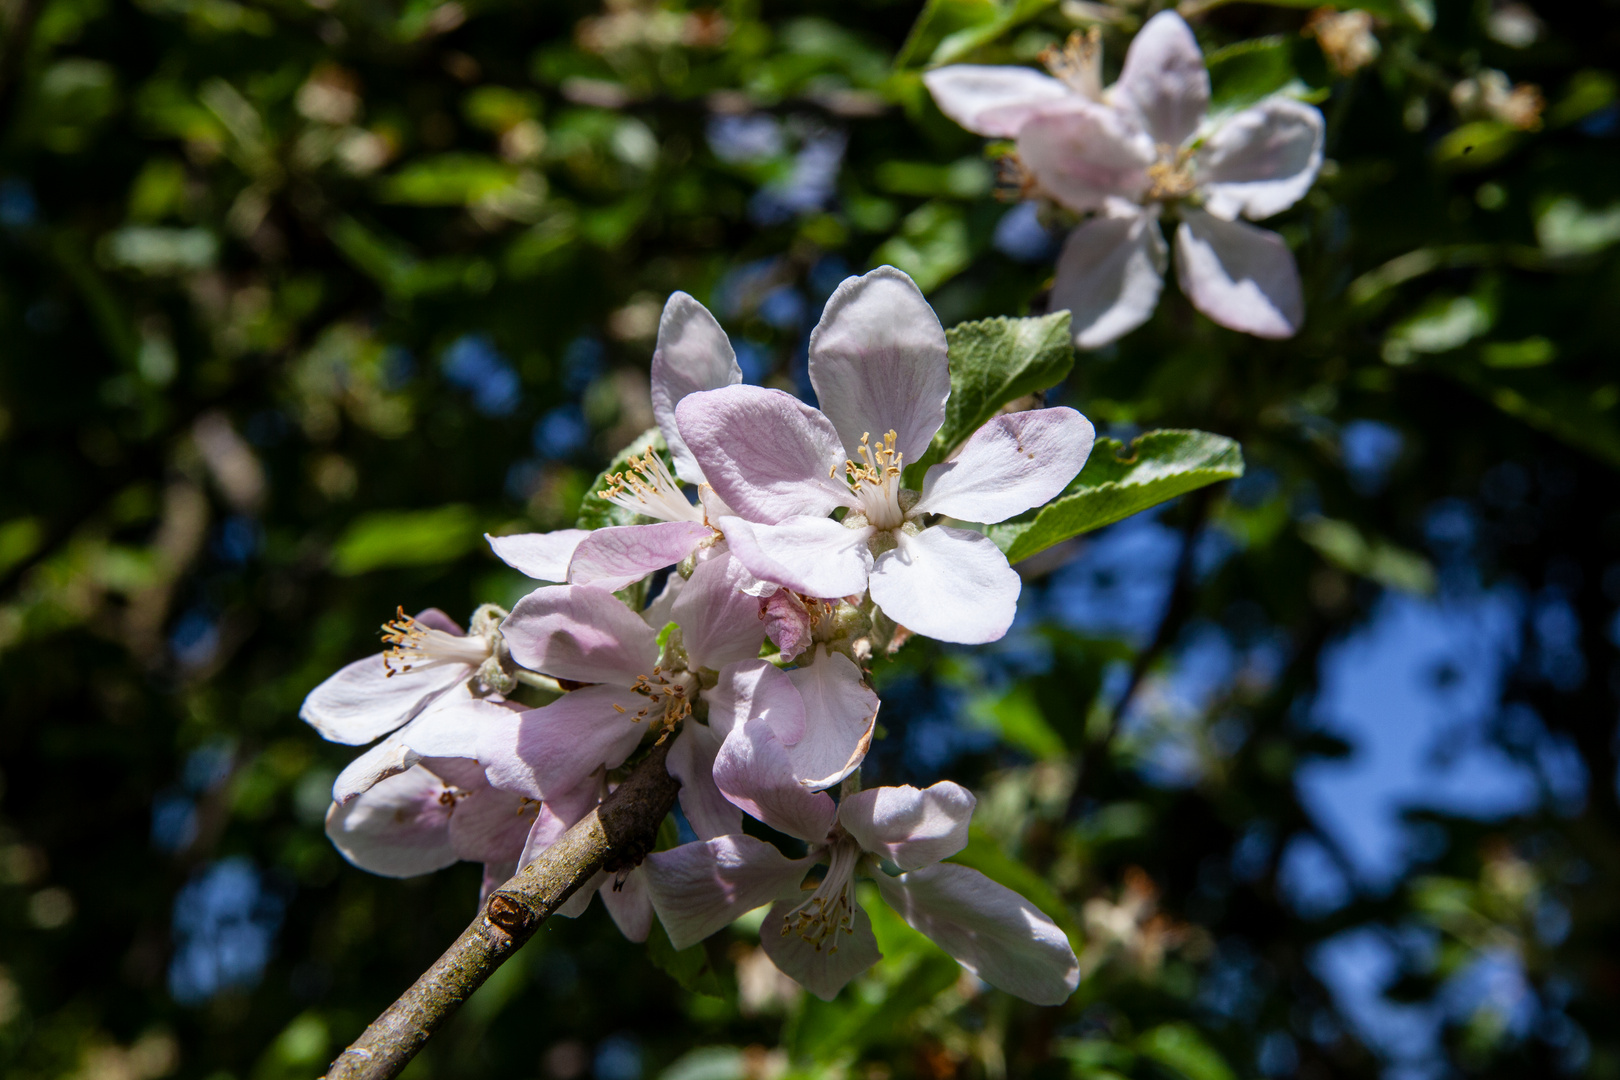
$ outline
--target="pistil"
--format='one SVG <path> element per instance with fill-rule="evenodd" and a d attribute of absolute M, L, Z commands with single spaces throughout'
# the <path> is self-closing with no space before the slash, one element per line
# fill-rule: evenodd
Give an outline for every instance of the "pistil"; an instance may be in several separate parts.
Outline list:
<path fill-rule="evenodd" d="M 839 934 L 853 933 L 853 916 L 855 903 L 853 878 L 861 853 L 859 847 L 846 836 L 842 836 L 829 848 L 830 860 L 827 872 L 809 899 L 789 912 L 783 919 L 782 936 L 795 932 L 819 953 L 825 948 L 829 955 L 837 953 Z"/>
<path fill-rule="evenodd" d="M 864 433 L 857 453 L 861 461 L 847 460 L 844 466 L 846 480 L 861 501 L 861 509 L 869 525 L 880 530 L 892 530 L 904 523 L 905 514 L 900 502 L 903 455 L 895 449 L 897 434 L 892 428 L 879 443 L 872 444 L 869 433 Z"/>
<path fill-rule="evenodd" d="M 1164 143 L 1158 147 L 1160 159 L 1146 169 L 1147 175 L 1152 185 L 1146 197 L 1150 201 L 1169 201 L 1185 198 L 1195 190 L 1196 182 L 1191 164 L 1192 150 L 1186 147 L 1173 149 Z"/>

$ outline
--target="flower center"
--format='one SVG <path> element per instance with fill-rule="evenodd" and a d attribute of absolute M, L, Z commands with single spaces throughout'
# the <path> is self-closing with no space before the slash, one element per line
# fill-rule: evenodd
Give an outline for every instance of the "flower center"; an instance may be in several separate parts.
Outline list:
<path fill-rule="evenodd" d="M 1196 182 L 1192 165 L 1192 150 L 1188 147 L 1173 149 L 1165 143 L 1158 146 L 1159 160 L 1148 167 L 1147 172 L 1151 187 L 1146 197 L 1148 201 L 1169 201 L 1184 198 L 1195 190 Z"/>
<path fill-rule="evenodd" d="M 663 727 L 658 737 L 661 743 L 679 723 L 691 714 L 699 683 L 696 676 L 683 668 L 666 668 L 660 665 L 654 667 L 651 675 L 639 675 L 632 690 L 648 699 L 648 703 L 635 714 L 631 721 L 638 723 L 650 719 L 652 723 Z M 627 712 L 621 706 L 615 705 L 616 711 Z"/>
<path fill-rule="evenodd" d="M 404 612 L 400 606 L 396 618 L 382 625 L 382 639 L 392 647 L 384 652 L 384 662 L 388 676 L 405 673 L 417 668 L 449 663 L 478 667 L 492 654 L 489 640 L 481 635 L 456 636 L 445 631 L 425 626 Z"/>
<path fill-rule="evenodd" d="M 1092 26 L 1087 32 L 1073 31 L 1062 48 L 1050 46 L 1041 52 L 1038 58 L 1054 77 L 1066 84 L 1075 93 L 1094 101 L 1102 100 L 1101 66 L 1102 62 L 1101 26 Z"/>
<path fill-rule="evenodd" d="M 601 493 L 607 501 L 641 515 L 665 521 L 692 521 L 701 523 L 704 519 L 702 510 L 688 501 L 661 457 L 650 448 L 639 458 L 631 457 L 626 470 L 608 475 L 609 486 Z"/>
<path fill-rule="evenodd" d="M 825 948 L 829 955 L 836 953 L 839 934 L 853 933 L 854 893 L 854 876 L 861 854 L 859 846 L 847 836 L 842 836 L 829 847 L 830 861 L 827 872 L 809 899 L 789 912 L 783 919 L 782 936 L 795 932 L 819 953 Z"/>
<path fill-rule="evenodd" d="M 861 503 L 861 510 L 870 526 L 883 530 L 892 530 L 904 523 L 905 515 L 901 502 L 901 479 L 903 471 L 903 455 L 894 448 L 898 433 L 891 429 L 880 442 L 872 444 L 869 433 L 864 433 L 857 453 L 861 461 L 847 460 L 844 466 L 846 480 Z M 836 475 L 836 465 L 828 475 Z"/>

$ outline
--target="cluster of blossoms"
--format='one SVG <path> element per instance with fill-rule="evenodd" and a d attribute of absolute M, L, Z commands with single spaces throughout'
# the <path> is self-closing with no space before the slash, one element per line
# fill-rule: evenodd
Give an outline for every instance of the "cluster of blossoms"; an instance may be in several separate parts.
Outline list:
<path fill-rule="evenodd" d="M 1324 123 L 1317 108 L 1279 95 L 1227 116 L 1209 116 L 1210 82 L 1201 51 L 1186 21 L 1168 10 L 1151 17 L 1130 45 L 1117 83 L 1102 88 L 1100 36 L 1075 36 L 1065 49 L 1046 54 L 1052 77 L 1018 66 L 952 65 L 930 71 L 923 79 L 943 113 L 974 133 L 1014 141 L 1021 193 L 1090 217 L 1070 233 L 1058 260 L 1050 306 L 1071 310 L 1076 343 L 1085 349 L 1106 345 L 1147 321 L 1157 304 L 1169 255 L 1158 221 L 1167 214 L 1179 218 L 1175 239 L 1178 283 L 1194 306 L 1222 326 L 1267 338 L 1286 338 L 1297 332 L 1303 317 L 1302 288 L 1293 256 L 1279 235 L 1239 220 L 1268 218 L 1289 208 L 1307 192 L 1321 167 Z"/>
<path fill-rule="evenodd" d="M 924 471 L 917 491 L 905 486 L 907 465 L 924 457 L 943 423 L 951 384 L 944 331 L 913 281 L 887 266 L 839 286 L 810 339 L 809 369 L 820 410 L 778 390 L 745 385 L 728 339 L 710 312 L 679 292 L 665 306 L 652 365 L 653 404 L 664 446 L 648 444 L 604 493 L 643 524 L 491 538 L 496 555 L 541 585 L 507 612 L 485 605 L 465 632 L 436 609 L 387 624 L 388 652 L 352 663 L 310 693 L 301 715 L 329 740 L 358 745 L 380 739 L 338 776 L 327 834 L 353 864 L 393 877 L 427 873 L 462 859 L 484 863 L 486 893 L 538 855 L 602 800 L 618 770 L 649 740 L 671 740 L 666 761 L 695 842 L 661 851 L 580 891 L 560 913 L 577 916 L 597 894 L 628 938 L 645 940 L 655 913 L 676 948 L 688 947 L 753 909 L 769 906 L 761 943 L 778 968 L 826 999 L 880 958 L 870 922 L 856 901 L 855 875 L 866 875 L 897 913 L 987 982 L 1039 1004 L 1061 1004 L 1077 986 L 1079 969 L 1067 936 L 1028 900 L 949 858 L 965 847 L 975 798 L 956 783 L 860 789 L 858 770 L 873 740 L 880 702 L 866 680 L 871 658 L 915 633 L 967 645 L 1000 639 L 1013 621 L 1021 580 L 985 533 L 946 522 L 993 524 L 1050 501 L 1080 472 L 1094 444 L 1092 424 L 1068 407 L 999 414 Z M 805 845 L 796 859 L 744 831 L 744 814 Z M 536 709 L 511 699 L 519 683 L 550 688 L 557 698 Z M 637 611 L 623 599 L 653 590 L 636 584 L 667 569 L 661 589 Z"/>

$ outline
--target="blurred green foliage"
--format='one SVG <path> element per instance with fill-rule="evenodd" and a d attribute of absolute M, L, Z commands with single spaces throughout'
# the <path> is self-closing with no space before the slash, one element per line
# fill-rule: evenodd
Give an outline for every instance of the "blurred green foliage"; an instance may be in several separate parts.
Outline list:
<path fill-rule="evenodd" d="M 911 759 L 930 723 L 969 733 L 948 769 L 981 796 L 968 863 L 1024 892 L 1070 931 L 1088 977 L 1067 1007 L 1038 1010 L 982 988 L 878 902 L 866 905 L 886 959 L 832 1004 L 806 999 L 769 968 L 749 921 L 685 953 L 626 945 L 600 911 L 548 925 L 429 1046 L 409 1076 L 1174 1078 L 1375 1076 L 1397 1057 L 1323 974 L 1321 947 L 1359 932 L 1389 944 L 1388 1000 L 1430 1010 L 1442 1069 L 1472 1076 L 1619 1075 L 1614 605 L 1620 601 L 1620 396 L 1610 316 L 1620 302 L 1620 183 L 1615 172 L 1620 11 L 1612 1 L 1362 0 L 1376 48 L 1349 51 L 1308 3 L 1188 0 L 1223 110 L 1281 90 L 1320 104 L 1329 122 L 1328 163 L 1310 196 L 1278 221 L 1306 280 L 1307 326 L 1293 342 L 1262 342 L 1214 328 L 1173 291 L 1143 330 L 1072 362 L 1045 302 L 1054 238 L 995 198 L 998 154 L 936 112 L 919 72 L 940 62 L 1029 63 L 1077 27 L 1101 25 L 1110 74 L 1153 3 L 1068 0 L 511 3 L 500 0 L 11 0 L 0 12 L 0 1065 L 6 1077 L 267 1079 L 314 1075 L 460 931 L 478 891 L 472 867 L 399 883 L 347 868 L 320 831 L 332 779 L 353 751 L 321 742 L 295 719 L 303 694 L 338 666 L 376 647 L 375 626 L 395 610 L 512 602 L 528 585 L 484 551 L 479 535 L 571 526 L 609 457 L 653 427 L 645 373 L 664 297 L 683 288 L 718 312 L 756 381 L 804 390 L 804 334 L 839 278 L 890 261 L 928 289 L 969 379 L 972 343 L 1034 314 L 1026 376 L 984 394 L 1039 392 L 1082 409 L 1106 438 L 1055 513 L 1092 530 L 1165 496 L 1166 460 L 1240 480 L 1182 500 L 1151 525 L 1181 553 L 1094 622 L 1067 620 L 1054 576 L 1117 533 L 1047 547 L 1042 516 L 991 530 L 1022 556 L 1029 624 L 1013 649 L 970 654 L 915 640 L 877 672 L 886 707 L 867 782 L 931 781 L 938 769 Z M 1488 819 L 1413 809 L 1408 871 L 1386 884 L 1357 881 L 1325 911 L 1302 904 L 1283 855 L 1301 837 L 1327 851 L 1321 879 L 1348 868 L 1301 786 L 1351 747 L 1311 713 L 1325 651 L 1370 623 L 1393 597 L 1475 589 L 1518 595 L 1506 669 L 1483 724 L 1492 748 L 1541 777 L 1542 727 L 1571 749 L 1585 792 Z M 1174 694 L 1189 642 L 1212 628 L 1257 660 L 1189 707 Z M 1522 972 L 1531 1019 L 1455 980 L 1496 957 Z M 1369 420 L 1398 437 L 1373 469 L 1347 449 Z M 984 411 L 961 394 L 948 442 Z"/>

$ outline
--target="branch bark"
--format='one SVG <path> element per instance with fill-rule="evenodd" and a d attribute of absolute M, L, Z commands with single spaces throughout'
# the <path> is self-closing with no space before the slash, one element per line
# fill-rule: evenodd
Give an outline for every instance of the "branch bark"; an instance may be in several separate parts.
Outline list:
<path fill-rule="evenodd" d="M 610 796 L 535 860 L 489 896 L 478 915 L 451 947 L 332 1064 L 323 1080 L 385 1080 L 399 1074 L 430 1037 L 491 974 L 523 945 L 552 913 L 599 872 L 637 864 L 654 841 L 660 824 L 673 806 L 679 785 L 667 772 L 665 761 L 670 743 L 656 746 Z"/>

